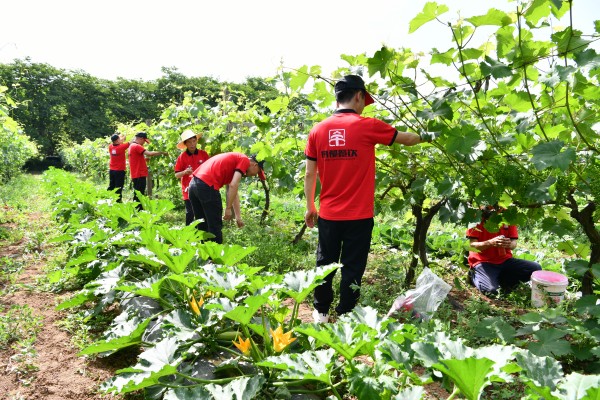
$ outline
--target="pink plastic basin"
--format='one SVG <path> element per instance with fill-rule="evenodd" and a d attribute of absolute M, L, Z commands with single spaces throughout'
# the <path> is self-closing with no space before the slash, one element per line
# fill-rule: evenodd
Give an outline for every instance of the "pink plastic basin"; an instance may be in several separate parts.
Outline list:
<path fill-rule="evenodd" d="M 568 284 L 568 278 L 564 275 L 554 272 L 550 271 L 546 271 L 540 270 L 542 271 L 536 271 L 531 274 L 531 279 L 541 283 L 554 284 Z"/>

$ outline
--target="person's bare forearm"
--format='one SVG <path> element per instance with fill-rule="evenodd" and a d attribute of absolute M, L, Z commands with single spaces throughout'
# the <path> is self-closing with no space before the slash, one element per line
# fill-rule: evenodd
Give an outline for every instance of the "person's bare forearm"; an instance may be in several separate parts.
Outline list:
<path fill-rule="evenodd" d="M 241 209 L 240 204 L 239 195 L 237 192 L 236 195 L 234 199 L 233 200 L 233 209 L 236 220 L 241 220 Z"/>
<path fill-rule="evenodd" d="M 503 236 L 498 236 L 485 241 L 476 241 L 475 239 L 471 239 L 470 246 L 474 248 L 479 251 L 483 251 L 493 247 L 505 248 L 506 249 L 511 249 L 511 250 L 516 248 L 516 240 L 507 238 Z"/>
<path fill-rule="evenodd" d="M 155 151 L 145 151 L 143 156 L 150 157 L 162 155 L 166 155 L 168 154 L 167 152 Z"/>

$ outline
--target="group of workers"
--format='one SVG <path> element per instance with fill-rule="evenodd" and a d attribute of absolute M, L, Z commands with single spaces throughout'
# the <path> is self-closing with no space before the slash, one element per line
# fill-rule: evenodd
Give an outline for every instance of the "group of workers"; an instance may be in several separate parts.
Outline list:
<path fill-rule="evenodd" d="M 198 139 L 202 136 L 188 129 L 181 134 L 181 139 L 176 148 L 182 150 L 176 161 L 174 168 L 175 176 L 180 180 L 185 209 L 186 226 L 199 219 L 197 228 L 215 235 L 212 241 L 223 243 L 222 221 L 235 218 L 238 227 L 244 226 L 241 216 L 238 189 L 242 176 L 259 176 L 262 181 L 266 179 L 263 169 L 263 162 L 259 162 L 254 155 L 249 156 L 234 152 L 224 153 L 209 157 L 206 151 L 198 148 Z M 130 142 L 125 142 L 124 135 L 113 134 L 111 138 L 112 142 L 109 146 L 110 159 L 109 166 L 109 191 L 114 190 L 118 195 L 118 202 L 122 201 L 122 192 L 125 178 L 126 162 L 126 151 L 128 151 L 131 177 L 134 193 L 133 200 L 138 202 L 138 210 L 142 209 L 137 194 L 145 194 L 148 171 L 146 158 L 169 154 L 163 151 L 149 151 L 143 147 L 149 140 L 146 132 L 137 132 Z M 223 216 L 223 207 L 219 189 L 226 185 L 227 189 L 225 215 Z"/>
<path fill-rule="evenodd" d="M 367 105 L 374 104 L 374 98 L 367 92 L 363 79 L 356 75 L 347 75 L 336 82 L 334 87 L 337 105 L 334 113 L 311 129 L 305 149 L 306 165 L 304 187 L 306 202 L 305 222 L 309 228 L 318 227 L 317 267 L 338 262 L 342 264 L 338 303 L 334 310 L 339 315 L 351 312 L 359 298 L 361 281 L 366 268 L 374 222 L 375 164 L 375 148 L 378 144 L 391 146 L 396 143 L 411 147 L 429 139 L 419 134 L 401 131 L 378 119 L 360 116 Z M 264 181 L 263 162 L 257 160 L 255 156 L 238 153 L 225 153 L 211 156 L 196 146 L 201 135 L 186 129 L 177 146 L 182 151 L 175 164 L 175 176 L 180 180 L 186 212 L 186 225 L 197 219 L 203 220 L 196 227 L 213 234 L 216 242 L 223 243 L 222 220 L 235 220 L 239 228 L 245 226 L 241 218 L 238 189 L 241 178 L 245 176 L 258 176 Z M 513 259 L 512 254 L 518 238 L 516 226 L 503 226 L 496 232 L 490 232 L 484 227 L 484 221 L 466 232 L 472 248 L 468 258 L 472 282 L 482 293 L 495 294 L 499 289 L 510 290 L 518 283 L 528 281 L 533 272 L 542 268 L 537 262 Z M 138 132 L 130 143 L 123 143 L 125 137 L 112 135 L 109 190 L 116 190 L 120 201 L 125 174 L 125 150 L 129 149 L 129 161 L 134 190 L 144 193 L 148 171 L 144 157 L 166 155 L 166 152 L 144 150 L 143 145 L 149 141 L 145 132 Z M 321 323 L 328 322 L 334 296 L 333 285 L 335 270 L 314 291 L 314 321 Z M 319 210 L 315 205 L 316 181 L 320 181 Z M 219 189 L 228 186 L 224 210 Z"/>

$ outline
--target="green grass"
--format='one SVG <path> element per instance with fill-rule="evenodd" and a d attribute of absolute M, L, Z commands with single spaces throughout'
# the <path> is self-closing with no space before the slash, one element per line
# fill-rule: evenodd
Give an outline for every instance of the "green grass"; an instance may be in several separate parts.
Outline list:
<path fill-rule="evenodd" d="M 36 335 L 41 328 L 41 318 L 33 314 L 33 310 L 27 305 L 12 305 L 8 310 L 0 309 L 0 346 L 5 348 L 16 342 L 21 341 Z"/>

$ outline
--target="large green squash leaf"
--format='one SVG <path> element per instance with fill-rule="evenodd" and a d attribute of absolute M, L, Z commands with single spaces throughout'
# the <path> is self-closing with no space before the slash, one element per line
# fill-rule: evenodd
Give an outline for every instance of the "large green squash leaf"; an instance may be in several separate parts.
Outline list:
<path fill-rule="evenodd" d="M 280 370 L 280 376 L 284 379 L 304 379 L 320 381 L 326 384 L 331 384 L 330 377 L 331 369 L 334 365 L 333 361 L 333 357 L 336 352 L 332 349 L 325 349 L 327 350 L 306 351 L 302 353 L 286 354 L 268 357 L 264 360 L 255 364 L 257 365 Z"/>
<path fill-rule="evenodd" d="M 455 384 L 463 395 L 470 400 L 479 400 L 484 387 L 489 383 L 489 376 L 492 371 L 494 362 L 486 358 L 481 359 L 469 358 L 460 360 L 454 359 L 441 360 L 440 363 L 433 365 L 433 368 L 439 370 L 450 378 Z"/>
<path fill-rule="evenodd" d="M 256 375 L 252 377 L 244 377 L 236 379 L 227 384 L 222 386 L 214 384 L 209 384 L 205 386 L 205 389 L 211 393 L 215 399 L 248 400 L 252 400 L 257 398 L 257 396 L 266 380 L 262 375 Z"/>

